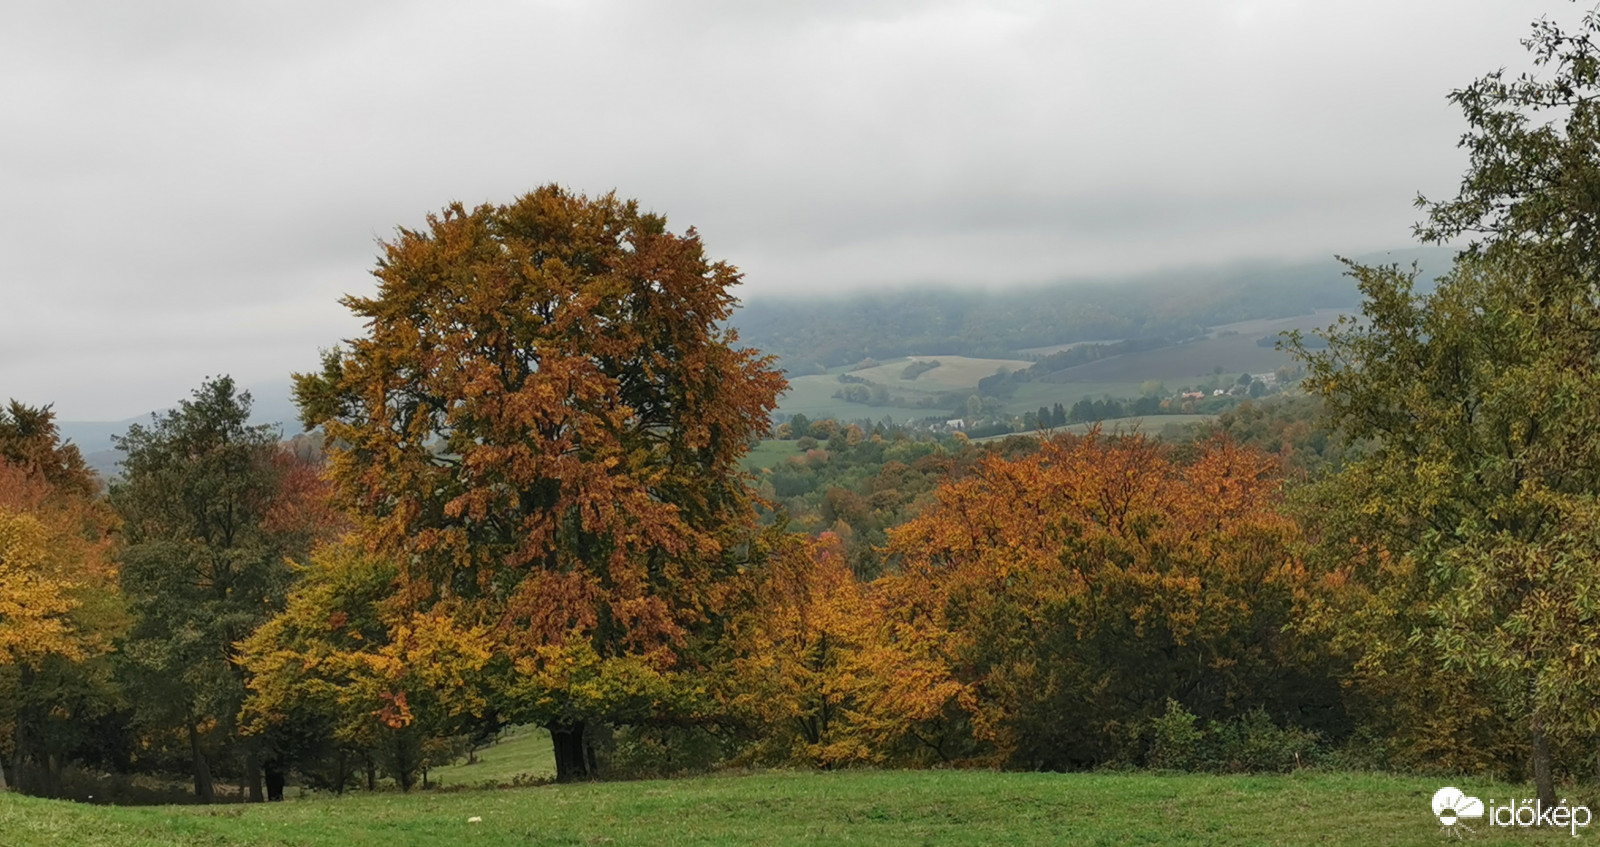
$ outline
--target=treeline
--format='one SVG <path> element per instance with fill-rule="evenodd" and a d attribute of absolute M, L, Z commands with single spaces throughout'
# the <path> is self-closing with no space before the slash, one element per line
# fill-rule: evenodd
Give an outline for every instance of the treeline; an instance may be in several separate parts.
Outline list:
<path fill-rule="evenodd" d="M 142 798 L 129 782 L 83 782 L 81 767 L 119 773 L 189 773 L 196 798 L 210 802 L 223 778 L 254 800 L 289 767 L 278 744 L 244 733 L 238 721 L 249 679 L 236 645 L 281 608 L 295 574 L 291 563 L 343 530 L 346 521 L 328 506 L 317 451 L 306 443 L 284 444 L 267 428 L 246 426 L 251 401 L 225 378 L 208 382 L 176 410 L 132 428 L 118 441 L 126 456 L 122 475 L 105 495 L 75 447 L 61 442 L 50 411 L 14 403 L 0 415 L 0 748 L 0 779 L 31 793 L 127 800 Z M 145 799 L 171 799 L 157 792 Z"/>
<path fill-rule="evenodd" d="M 1354 721 L 1339 680 L 1344 657 L 1325 648 L 1324 631 L 1295 624 L 1348 599 L 1343 572 L 1314 568 L 1295 553 L 1302 539 L 1296 523 L 1280 511 L 1282 483 L 1277 459 L 1223 442 L 1206 443 L 1185 457 L 1144 438 L 1106 439 L 1059 437 L 1013 459 L 990 453 L 936 489 L 921 514 L 889 532 L 883 576 L 858 579 L 836 534 L 792 541 L 778 553 L 749 628 L 752 639 L 734 665 L 735 704 L 755 710 L 762 730 L 746 756 L 827 767 L 853 763 L 994 765 L 1031 769 L 1071 769 L 1114 763 L 1172 766 L 1180 755 L 1199 756 L 1201 731 L 1248 736 L 1257 753 L 1229 765 L 1238 769 L 1281 769 L 1349 737 Z M 1175 709 L 1200 726 L 1186 748 L 1170 728 Z"/>

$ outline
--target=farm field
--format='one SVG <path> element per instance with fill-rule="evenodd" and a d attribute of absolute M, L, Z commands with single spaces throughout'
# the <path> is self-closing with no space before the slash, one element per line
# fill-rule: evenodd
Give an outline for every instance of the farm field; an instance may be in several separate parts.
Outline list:
<path fill-rule="evenodd" d="M 553 785 L 513 789 L 317 797 L 270 805 L 207 807 L 100 807 L 0 794 L 0 832 L 9 847 L 143 847 L 195 845 L 332 845 L 532 847 L 536 845 L 947 845 L 1039 844 L 1122 845 L 1372 845 L 1449 843 L 1428 806 L 1440 786 L 1453 783 L 1484 799 L 1528 796 L 1532 789 L 1460 778 L 1449 780 L 1365 774 L 1308 772 L 1261 776 L 1120 773 L 1054 774 L 943 770 L 908 772 L 778 772 L 655 781 Z M 1468 839 L 1480 846 L 1571 843 L 1568 831 L 1497 828 L 1480 819 Z"/>
<path fill-rule="evenodd" d="M 814 420 L 826 418 L 849 420 L 864 418 L 880 420 L 888 414 L 900 419 L 918 418 L 933 412 L 929 410 L 897 408 L 885 406 L 875 407 L 845 401 L 831 395 L 842 387 L 836 376 L 828 373 L 789 378 L 790 387 L 779 399 L 777 412 L 782 415 L 803 414 Z"/>
<path fill-rule="evenodd" d="M 1263 373 L 1294 363 L 1290 354 L 1257 344 L 1261 338 L 1294 329 L 1309 331 L 1334 323 L 1342 310 L 1325 309 L 1299 316 L 1244 321 L 1215 327 L 1208 335 L 1185 343 L 1103 359 L 1058 372 L 1043 380 L 1023 384 L 1001 402 L 1004 414 L 1017 415 L 1059 402 L 1068 407 L 1083 399 L 1138 397 L 1144 381 L 1158 380 L 1172 391 L 1210 379 L 1220 366 L 1224 384 L 1230 384 L 1241 373 Z M 1015 370 L 1027 369 L 1031 362 L 1014 359 L 985 359 L 956 356 L 911 356 L 850 373 L 888 388 L 891 395 L 913 400 L 946 392 L 974 391 L 978 381 L 1003 367 Z M 902 421 L 956 414 L 952 403 L 930 408 L 849 403 L 832 395 L 842 387 L 836 371 L 791 378 L 789 391 L 779 400 L 779 413 L 790 415 L 801 413 L 813 419 L 825 418 L 882 420 L 886 415 Z M 914 381 L 900 378 L 908 363 L 938 359 L 940 366 L 922 373 Z"/>
<path fill-rule="evenodd" d="M 859 403 L 849 403 L 832 396 L 845 385 L 839 381 L 839 374 L 844 372 L 887 387 L 891 395 L 913 400 L 922 397 L 931 397 L 946 391 L 973 389 L 979 380 L 993 374 L 1001 367 L 1018 370 L 1027 368 L 1031 362 L 1009 359 L 987 359 L 942 355 L 901 358 L 859 371 L 837 369 L 826 374 L 815 374 L 790 378 L 790 390 L 779 399 L 778 411 L 784 415 L 803 414 L 812 419 L 826 418 L 882 420 L 886 415 L 901 420 L 943 415 L 951 411 L 942 406 L 936 409 L 889 406 L 871 406 Z M 924 372 L 913 381 L 900 378 L 909 363 L 919 360 L 939 360 L 940 366 Z"/>
<path fill-rule="evenodd" d="M 1291 317 L 1245 321 L 1216 327 L 1205 337 L 1181 344 L 1104 359 L 1059 372 L 1052 378 L 1061 383 L 1137 382 L 1153 379 L 1166 382 L 1169 388 L 1210 375 L 1218 365 L 1228 374 L 1267 372 L 1294 362 L 1291 356 L 1270 346 L 1262 347 L 1257 342 L 1263 337 L 1294 329 L 1305 331 L 1326 327 L 1336 319 L 1341 310 L 1320 310 L 1309 314 Z"/>
<path fill-rule="evenodd" d="M 1025 369 L 1033 363 L 1024 360 L 975 358 L 937 355 L 933 356 L 914 356 L 850 373 L 873 382 L 888 386 L 892 394 L 904 392 L 910 393 L 933 394 L 948 390 L 974 387 L 981 379 L 992 375 L 1002 368 L 1015 371 Z M 902 379 L 901 375 L 912 362 L 940 362 L 939 366 L 923 372 L 913 380 Z"/>

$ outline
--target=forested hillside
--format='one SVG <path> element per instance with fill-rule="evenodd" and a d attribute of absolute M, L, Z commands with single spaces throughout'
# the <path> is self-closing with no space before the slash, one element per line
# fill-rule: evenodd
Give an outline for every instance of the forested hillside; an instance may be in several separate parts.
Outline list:
<path fill-rule="evenodd" d="M 766 298 L 749 300 L 733 317 L 743 343 L 780 356 L 791 376 L 871 359 L 881 360 L 911 355 L 960 355 L 1003 359 L 1030 349 L 1077 342 L 1152 337 L 1187 338 L 1219 324 L 1356 306 L 1361 296 L 1342 265 L 1331 256 L 1316 262 L 1177 269 L 1126 279 L 1077 279 L 1030 287 L 987 290 L 933 285 L 879 291 L 852 297 Z M 1451 250 L 1440 248 L 1412 248 L 1363 258 L 1364 262 L 1421 262 L 1426 280 L 1447 267 Z"/>

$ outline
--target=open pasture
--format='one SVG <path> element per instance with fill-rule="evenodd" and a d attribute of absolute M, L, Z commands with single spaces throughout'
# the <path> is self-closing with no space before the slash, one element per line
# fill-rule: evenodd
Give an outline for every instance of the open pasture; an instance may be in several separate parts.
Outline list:
<path fill-rule="evenodd" d="M 1215 845 L 1349 845 L 1442 844 L 1454 841 L 1429 811 L 1434 790 L 1453 783 L 1482 798 L 1525 797 L 1532 789 L 1473 780 L 1314 772 L 1259 776 L 1128 773 L 1058 774 L 939 770 L 911 772 L 779 772 L 654 781 L 555 785 L 510 789 L 321 797 L 255 806 L 112 808 L 0 794 L 0 832 L 7 847 L 166 847 L 255 845 L 413 847 L 538 847 L 542 845 L 774 845 Z M 1467 837 L 1475 845 L 1572 844 L 1568 831 L 1495 828 L 1480 819 Z"/>

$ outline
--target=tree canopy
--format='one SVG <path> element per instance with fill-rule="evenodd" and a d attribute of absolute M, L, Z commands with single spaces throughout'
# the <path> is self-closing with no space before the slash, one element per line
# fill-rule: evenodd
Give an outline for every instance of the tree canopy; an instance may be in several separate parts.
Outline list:
<path fill-rule="evenodd" d="M 466 627 L 493 626 L 499 657 L 517 670 L 514 715 L 551 726 L 563 779 L 585 774 L 584 722 L 639 719 L 669 706 L 656 702 L 662 676 L 691 666 L 697 631 L 718 619 L 743 560 L 753 519 L 747 483 L 737 463 L 752 436 L 764 432 L 783 381 L 767 358 L 738 347 L 726 325 L 740 273 L 708 258 L 696 233 L 671 234 L 664 218 L 610 195 L 590 199 L 548 185 L 503 206 L 450 207 L 384 245 L 375 296 L 346 298 L 345 304 L 368 323 L 369 333 L 328 354 L 321 373 L 296 376 L 296 395 L 308 426 L 324 424 L 334 445 L 330 470 L 343 502 L 360 515 L 359 530 L 374 547 L 399 557 L 400 601 L 417 614 L 438 612 Z M 634 693 L 607 707 L 581 695 L 575 667 Z"/>
<path fill-rule="evenodd" d="M 1320 491 L 1317 523 L 1328 555 L 1361 563 L 1360 580 L 1372 593 L 1349 632 L 1361 655 L 1356 674 L 1382 699 L 1402 742 L 1438 762 L 1441 749 L 1503 745 L 1509 718 L 1521 731 L 1541 800 L 1556 801 L 1553 749 L 1563 741 L 1591 737 L 1600 720 L 1591 703 L 1600 689 L 1588 669 L 1596 661 L 1593 595 L 1600 583 L 1593 542 L 1600 485 L 1600 251 L 1595 247 L 1600 230 L 1600 56 L 1593 41 L 1600 19 L 1590 12 L 1576 34 L 1541 20 L 1525 44 L 1546 76 L 1489 74 L 1450 96 L 1467 117 L 1470 165 L 1455 199 L 1419 203 L 1428 211 L 1418 236 L 1439 243 L 1467 234 L 1477 238 L 1430 294 L 1415 291 L 1415 270 L 1351 265 L 1365 297 L 1362 317 L 1330 328 L 1322 352 L 1299 347 L 1308 365 L 1307 388 L 1321 397 L 1332 423 L 1368 446 Z M 1419 739 L 1407 730 L 1425 729 L 1433 738 Z"/>
<path fill-rule="evenodd" d="M 282 606 L 292 577 L 285 556 L 303 554 L 308 534 L 275 518 L 305 510 L 286 508 L 279 497 L 288 468 L 273 427 L 248 425 L 251 395 L 237 391 L 230 377 L 207 380 L 174 410 L 132 427 L 115 442 L 125 454 L 122 478 L 112 485 L 110 499 L 125 520 L 120 582 L 135 622 L 125 646 L 141 713 L 148 720 L 186 728 L 198 797 L 211 799 L 213 762 L 222 755 L 242 757 L 254 794 L 260 795 L 258 749 L 239 739 L 235 719 L 245 694 L 242 668 L 237 663 L 237 644 Z"/>

